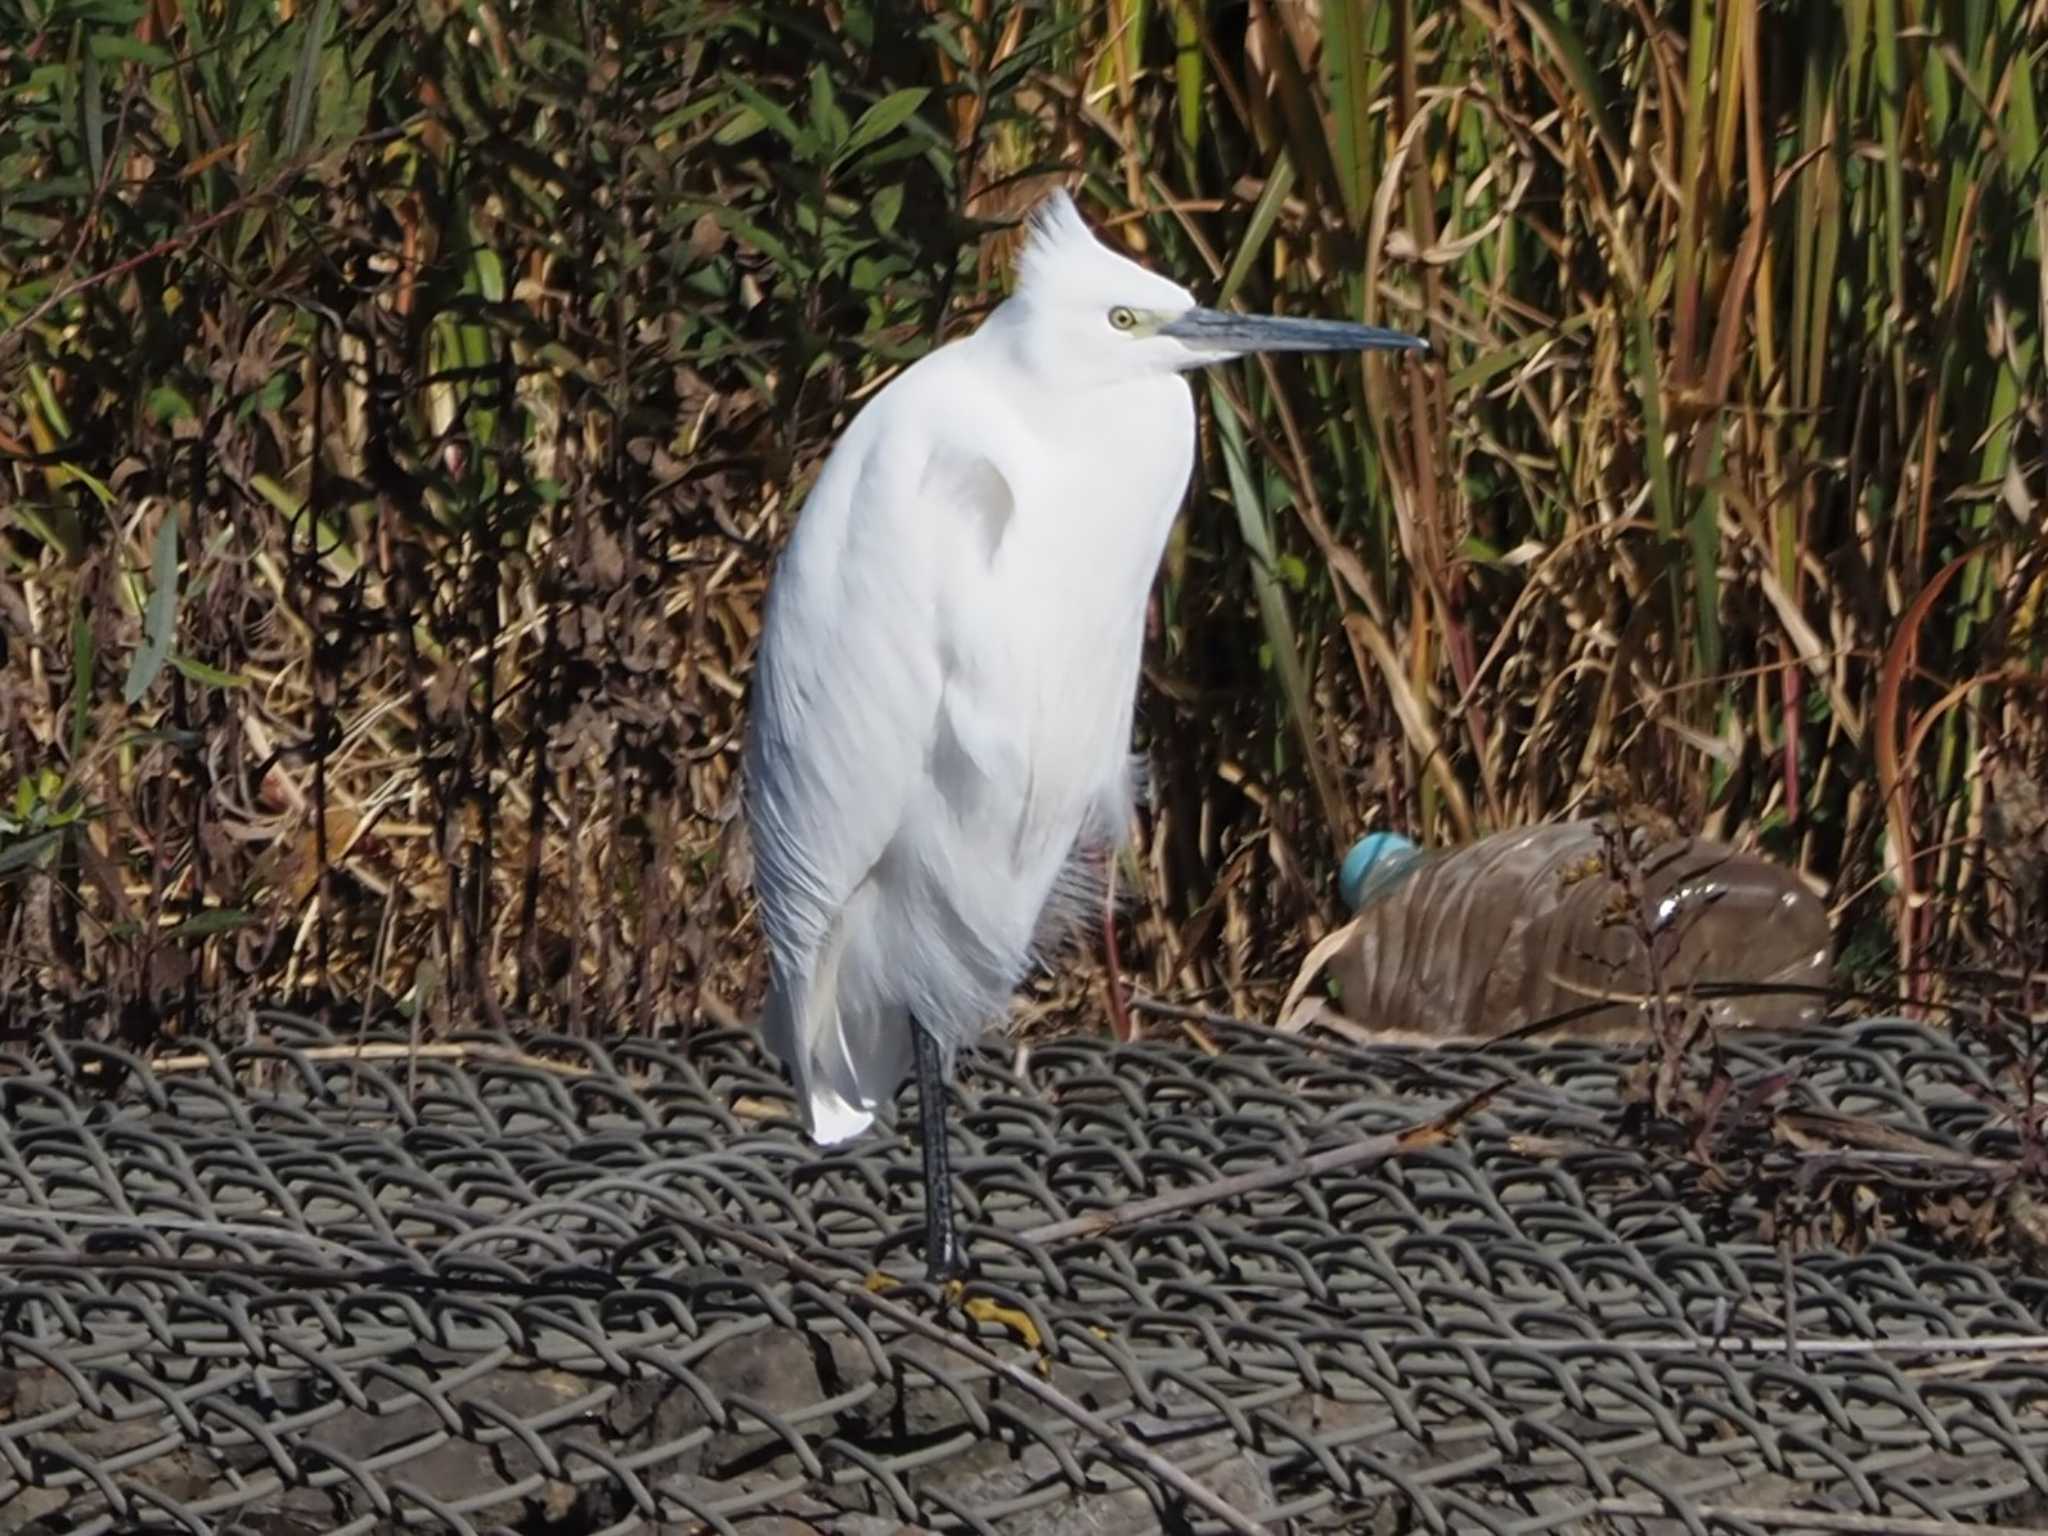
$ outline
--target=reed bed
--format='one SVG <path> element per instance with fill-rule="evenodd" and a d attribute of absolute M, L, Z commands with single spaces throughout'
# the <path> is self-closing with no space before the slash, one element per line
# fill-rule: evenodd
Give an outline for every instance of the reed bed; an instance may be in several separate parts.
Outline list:
<path fill-rule="evenodd" d="M 661 1028 L 746 1013 L 762 980 L 735 791 L 746 682 L 771 558 L 838 428 L 891 371 L 972 324 L 1003 292 L 1015 218 L 1055 182 L 1132 251 L 1220 302 L 1352 316 L 1426 332 L 1438 367 L 1316 360 L 1204 378 L 1202 467 L 1157 588 L 1140 726 L 1154 785 L 1125 874 L 1125 960 L 1151 990 L 1258 1013 L 1334 917 L 1333 861 L 1360 829 L 1388 825 L 1436 843 L 1542 818 L 1616 811 L 1657 817 L 1791 861 L 1829 893 L 1851 980 L 1926 1003 L 1991 990 L 2038 1017 L 2048 965 L 2043 295 L 2045 6 L 2040 0 L 1848 0 L 1837 6 L 1118 0 L 753 5 L 667 0 L 0 0 L 0 996 L 82 999 L 141 1039 L 243 998 L 310 995 L 445 1026 L 518 1014 L 567 1028 Z M 1086 1015 L 1085 964 L 1037 989 L 1033 1010 Z"/>

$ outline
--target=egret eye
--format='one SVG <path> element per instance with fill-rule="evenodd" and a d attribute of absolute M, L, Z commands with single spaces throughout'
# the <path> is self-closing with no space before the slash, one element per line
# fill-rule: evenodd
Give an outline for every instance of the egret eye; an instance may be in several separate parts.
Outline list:
<path fill-rule="evenodd" d="M 1117 330 L 1129 332 L 1138 326 L 1138 316 L 1133 309 L 1123 306 L 1112 307 L 1108 314 L 1109 323 Z"/>

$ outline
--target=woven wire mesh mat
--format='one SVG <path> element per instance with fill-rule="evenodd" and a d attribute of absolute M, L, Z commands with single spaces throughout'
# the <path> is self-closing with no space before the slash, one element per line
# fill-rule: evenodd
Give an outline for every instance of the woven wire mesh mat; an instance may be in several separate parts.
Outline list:
<path fill-rule="evenodd" d="M 961 1303 L 914 1283 L 877 1297 L 858 1283 L 877 1263 L 911 1276 L 921 1192 L 914 1147 L 886 1134 L 821 1153 L 782 1118 L 788 1094 L 747 1037 L 725 1032 L 670 1045 L 473 1036 L 408 1062 L 402 1036 L 332 1036 L 304 1018 L 263 1013 L 245 1047 L 156 1062 L 49 1038 L 0 1066 L 0 1531 L 363 1532 L 1117 1532 L 1249 1529 L 1401 1532 L 1919 1531 L 2048 1526 L 2048 1291 L 2013 1263 L 1975 1264 L 1878 1221 L 1854 1246 L 1771 1241 L 1772 1204 L 1617 1137 L 1628 1057 L 1595 1045 L 1421 1053 L 1211 1028 L 1211 1050 L 1075 1039 L 972 1058 L 957 1101 L 955 1167 L 980 1274 Z M 1799 1041 L 1745 1038 L 1731 1048 L 1736 1089 L 1790 1072 L 1785 1103 L 1916 1136 L 1963 1168 L 2011 1155 L 1982 1060 L 1918 1027 L 1874 1022 Z M 1062 1238 L 1019 1235 L 1399 1132 L 1505 1083 L 1449 1140 Z M 1206 1505 L 1156 1473 L 1160 1460 L 1201 1485 Z M 971 1360 L 930 1333 L 972 1341 Z"/>

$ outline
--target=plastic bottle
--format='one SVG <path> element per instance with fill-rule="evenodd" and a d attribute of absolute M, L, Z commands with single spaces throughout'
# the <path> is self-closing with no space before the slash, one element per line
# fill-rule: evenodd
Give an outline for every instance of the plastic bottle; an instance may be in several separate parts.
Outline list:
<path fill-rule="evenodd" d="M 1642 1033 L 1651 1017 L 1643 1001 L 1656 989 L 1625 886 L 1604 868 L 1602 824 L 1583 820 L 1512 831 L 1441 852 L 1424 852 L 1396 834 L 1377 833 L 1359 841 L 1345 860 L 1339 886 L 1357 918 L 1328 965 L 1341 1013 L 1364 1026 L 1441 1038 L 1484 1038 L 1603 1003 L 1557 1027 L 1561 1035 L 1605 1037 Z M 1825 906 L 1792 871 L 1715 843 L 1682 838 L 1650 846 L 1639 834 L 1633 844 L 1664 993 L 1681 1007 L 1696 983 L 1825 988 L 1831 977 L 1831 936 Z M 1692 997 L 1719 1026 L 1790 1028 L 1817 1022 L 1826 1000 L 1803 991 Z"/>

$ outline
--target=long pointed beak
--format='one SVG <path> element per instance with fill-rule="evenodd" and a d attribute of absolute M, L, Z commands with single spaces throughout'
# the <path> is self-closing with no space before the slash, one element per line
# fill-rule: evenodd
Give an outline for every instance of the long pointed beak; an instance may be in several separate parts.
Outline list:
<path fill-rule="evenodd" d="M 1347 322 L 1307 318 L 1247 316 L 1198 307 L 1187 311 L 1161 327 L 1158 334 L 1178 339 L 1206 351 L 1228 354 L 1260 352 L 1320 352 L 1378 350 L 1430 351 L 1429 343 L 1421 337 L 1394 330 Z"/>

